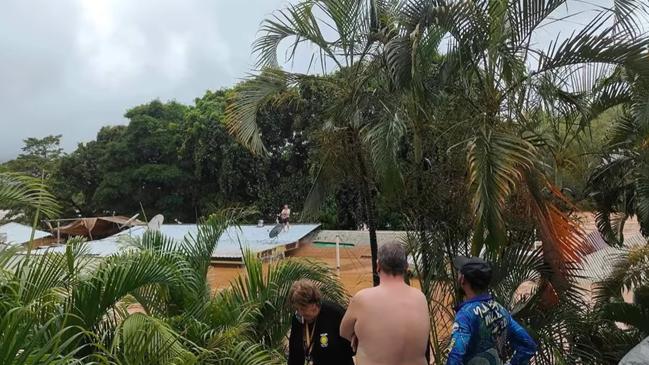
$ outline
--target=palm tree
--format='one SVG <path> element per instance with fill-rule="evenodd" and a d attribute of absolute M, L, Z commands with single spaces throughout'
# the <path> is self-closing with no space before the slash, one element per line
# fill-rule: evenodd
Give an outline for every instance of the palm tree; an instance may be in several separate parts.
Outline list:
<path fill-rule="evenodd" d="M 647 140 L 649 136 L 649 114 L 647 106 L 649 95 L 649 76 L 633 67 L 621 68 L 601 83 L 595 106 L 611 100 L 606 106 L 613 105 L 617 113 L 610 129 L 609 139 L 603 147 L 601 163 L 593 170 L 588 182 L 590 197 L 594 200 L 597 211 L 596 217 L 598 228 L 608 243 L 615 245 L 622 245 L 624 241 L 622 232 L 627 219 L 637 215 L 643 235 L 649 237 L 649 150 Z"/>
<path fill-rule="evenodd" d="M 345 305 L 347 301 L 347 296 L 344 289 L 331 270 L 323 264 L 306 260 L 289 259 L 274 263 L 270 263 L 264 271 L 260 258 L 250 252 L 244 252 L 245 273 L 231 283 L 231 287 L 219 293 L 215 299 L 221 309 L 226 311 L 230 310 L 234 313 L 247 303 L 252 303 L 256 304 L 253 326 L 252 330 L 256 333 L 255 339 L 265 346 L 272 349 L 282 349 L 289 329 L 293 312 L 286 301 L 291 285 L 299 279 L 309 279 L 317 283 L 326 299 Z"/>
<path fill-rule="evenodd" d="M 646 264 L 649 257 L 649 246 L 645 244 L 622 248 L 613 258 L 611 264 L 612 269 L 608 277 L 596 286 L 593 324 L 595 336 L 601 348 L 607 350 L 607 354 L 612 363 L 616 363 L 630 350 L 649 334 L 649 329 L 647 325 L 649 318 L 649 299 L 647 295 L 649 286 L 649 269 Z M 629 303 L 624 300 L 624 292 L 633 294 L 633 302 Z M 627 326 L 620 329 L 619 323 L 623 323 Z"/>
<path fill-rule="evenodd" d="M 32 208 L 39 210 L 47 217 L 52 217 L 58 214 L 59 206 L 52 194 L 48 192 L 47 187 L 38 179 L 28 176 L 12 173 L 5 173 L 0 173 L 0 207 L 5 208 L 17 205 L 26 205 Z"/>
<path fill-rule="evenodd" d="M 561 118 L 582 110 L 585 120 L 590 112 L 582 109 L 577 74 L 587 84 L 594 85 L 596 80 L 609 75 L 612 68 L 625 65 L 641 66 L 648 40 L 637 35 L 638 24 L 633 12 L 645 10 L 641 1 L 616 1 L 611 9 L 602 9 L 587 26 L 563 40 L 554 41 L 544 50 L 534 45 L 533 40 L 551 21 L 554 12 L 568 1 L 485 0 L 452 2 L 443 1 L 414 0 L 401 2 L 403 45 L 392 50 L 390 59 L 409 60 L 409 55 L 419 53 L 419 37 L 426 35 L 435 39 L 437 34 L 445 35 L 448 50 L 439 65 L 442 80 L 448 80 L 449 86 L 464 85 L 463 89 L 451 88 L 463 108 L 469 108 L 472 116 L 463 121 L 471 132 L 466 143 L 469 181 L 473 196 L 474 231 L 472 253 L 477 256 L 483 248 L 492 253 L 500 251 L 508 242 L 506 224 L 503 213 L 515 194 L 524 198 L 535 217 L 538 235 L 543 243 L 543 257 L 553 270 L 549 277 L 553 291 L 561 292 L 571 287 L 566 278 L 572 262 L 577 262 L 589 249 L 584 246 L 581 231 L 559 207 L 570 203 L 552 183 L 540 162 L 547 151 L 543 141 L 536 137 L 531 128 L 539 111 L 552 118 Z M 399 75 L 408 74 L 413 62 L 394 62 L 392 73 Z"/>
<path fill-rule="evenodd" d="M 405 123 L 414 131 L 415 163 L 419 163 L 421 155 L 419 129 L 437 117 L 426 110 L 436 110 L 430 99 L 436 94 L 430 84 L 431 76 L 438 81 L 434 89 L 453 92 L 453 98 L 472 114 L 464 122 L 471 133 L 466 144 L 470 184 L 473 194 L 473 211 L 475 222 L 472 253 L 477 254 L 484 248 L 495 252 L 507 243 L 506 226 L 503 216 L 509 198 L 515 193 L 523 193 L 535 214 L 546 260 L 556 270 L 551 279 L 556 291 L 568 285 L 563 278 L 569 261 L 577 261 L 585 251 L 579 230 L 557 206 L 556 201 L 566 200 L 553 185 L 539 162 L 546 151 L 543 141 L 529 134 L 535 110 L 556 118 L 581 109 L 575 84 L 569 82 L 570 75 L 587 73 L 586 79 L 592 84 L 611 69 L 600 66 L 641 65 L 647 40 L 638 35 L 638 14 L 645 10 L 641 2 L 630 0 L 615 1 L 613 8 L 600 10 L 589 25 L 564 40 L 552 42 L 546 49 L 540 49 L 531 42 L 551 21 L 553 14 L 566 0 L 533 1 L 529 0 L 492 1 L 488 0 L 455 2 L 423 0 L 393 2 L 373 1 L 305 1 L 281 11 L 262 26 L 263 36 L 254 44 L 262 66 L 275 65 L 278 45 L 283 39 L 295 37 L 288 59 L 295 57 L 295 48 L 304 42 L 315 44 L 323 58 L 340 69 L 347 82 L 338 89 L 351 91 L 332 94 L 338 107 L 333 109 L 357 126 L 363 101 L 364 89 L 370 88 L 382 95 L 383 90 L 409 96 L 404 103 L 381 97 L 383 123 L 370 125 L 365 131 L 373 130 L 375 138 L 350 139 L 355 146 L 361 141 L 381 140 L 378 136 L 388 136 L 373 151 L 389 151 L 375 156 L 393 156 L 395 141 L 402 137 Z M 281 72 L 281 76 L 251 85 L 229 109 L 228 121 L 232 130 L 244 144 L 261 153 L 263 148 L 254 120 L 256 108 L 274 92 L 307 76 Z M 313 9 L 321 10 L 331 22 L 336 34 L 331 42 L 325 36 Z M 448 43 L 448 52 L 435 57 L 441 39 Z M 559 103 L 546 103 L 548 93 Z M 386 114 L 404 118 L 385 118 Z M 383 157 L 370 160 L 387 161 Z"/>
<path fill-rule="evenodd" d="M 286 302 L 291 284 L 298 279 L 307 278 L 317 283 L 326 297 L 344 305 L 346 298 L 342 286 L 326 266 L 305 260 L 283 260 L 278 263 L 270 263 L 264 271 L 261 259 L 251 252 L 243 250 L 245 273 L 232 282 L 230 287 L 213 294 L 207 279 L 212 253 L 223 230 L 247 212 L 228 211 L 210 217 L 199 226 L 198 233 L 179 242 L 164 237 L 158 233 L 148 234 L 130 244 L 143 252 L 154 252 L 159 256 L 165 258 L 166 264 L 177 268 L 183 280 L 169 282 L 165 285 L 149 285 L 133 293 L 146 312 L 162 319 L 177 333 L 182 333 L 185 341 L 197 349 L 203 349 L 220 359 L 218 363 L 230 364 L 281 363 L 284 359 L 283 350 L 292 312 Z"/>
<path fill-rule="evenodd" d="M 393 133 L 380 139 L 373 138 L 379 131 L 373 128 L 372 121 L 385 114 L 386 108 L 382 106 L 375 89 L 369 86 L 377 66 L 371 64 L 373 56 L 377 51 L 378 42 L 375 37 L 378 9 L 373 1 L 346 0 L 318 1 L 308 0 L 276 12 L 272 18 L 265 21 L 261 27 L 262 36 L 254 43 L 253 50 L 258 56 L 258 67 L 265 69 L 260 75 L 242 85 L 235 98 L 226 108 L 226 121 L 231 132 L 247 147 L 255 153 L 262 154 L 266 152 L 255 120 L 258 109 L 279 91 L 305 81 L 321 83 L 331 91 L 327 109 L 327 117 L 330 122 L 323 126 L 326 137 L 321 141 L 322 163 L 316 174 L 316 181 L 307 202 L 306 212 L 310 213 L 341 180 L 336 178 L 342 174 L 356 177 L 367 219 L 372 257 L 374 285 L 379 284 L 376 272 L 376 254 L 377 250 L 375 194 L 377 181 L 384 180 L 375 175 L 371 165 L 379 164 L 378 171 L 393 172 L 394 149 L 382 148 L 382 145 L 395 145 L 402 133 L 398 128 L 393 128 Z M 291 39 L 287 61 L 291 61 L 296 57 L 298 46 L 307 43 L 317 49 L 312 58 L 311 66 L 317 60 L 322 75 L 306 75 L 278 70 L 277 54 L 280 43 L 287 39 Z M 334 74 L 329 74 L 328 66 L 334 66 Z M 376 151 L 392 151 L 387 154 L 379 155 Z M 381 144 L 376 141 L 386 141 Z"/>
<path fill-rule="evenodd" d="M 45 363 L 62 364 L 72 363 L 84 347 L 72 345 L 83 336 L 83 332 L 63 322 L 64 315 L 56 309 L 61 304 L 59 296 L 54 289 L 62 278 L 58 275 L 61 262 L 60 258 L 33 257 L 21 260 L 18 248 L 9 248 L 0 252 L 0 269 L 3 279 L 0 289 L 2 299 L 0 306 L 0 361 L 4 364 L 16 365 Z"/>
<path fill-rule="evenodd" d="M 29 176 L 13 173 L 0 173 L 0 208 L 9 208 L 19 206 L 26 206 L 35 210 L 35 214 L 33 220 L 33 228 L 31 238 L 33 240 L 36 227 L 41 213 L 50 218 L 54 217 L 60 212 L 60 207 L 55 198 L 48 190 L 42 179 L 37 179 Z"/>
<path fill-rule="evenodd" d="M 345 299 L 340 285 L 324 266 L 303 261 L 290 261 L 271 266 L 265 275 L 253 276 L 254 270 L 261 270 L 261 261 L 252 254 L 247 254 L 248 275 L 233 283 L 234 288 L 214 295 L 207 280 L 211 256 L 220 235 L 232 220 L 232 215 L 212 216 L 199 226 L 197 234 L 180 241 L 171 240 L 157 233 L 148 233 L 133 242 L 128 243 L 124 252 L 99 260 L 89 255 L 85 243 L 80 240 L 69 240 L 64 253 L 22 255 L 17 248 L 0 251 L 0 349 L 2 364 L 71 364 L 80 363 L 117 364 L 214 364 L 235 365 L 280 364 L 285 361 L 281 350 L 291 313 L 285 304 L 288 287 L 297 278 L 308 277 L 322 284 L 323 293 L 341 303 Z M 133 313 L 133 304 L 141 309 Z"/>

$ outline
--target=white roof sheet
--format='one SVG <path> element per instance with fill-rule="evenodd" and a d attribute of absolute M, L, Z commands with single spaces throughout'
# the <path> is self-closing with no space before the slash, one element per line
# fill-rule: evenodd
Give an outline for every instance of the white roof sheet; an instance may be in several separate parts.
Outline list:
<path fill-rule="evenodd" d="M 320 224 L 292 224 L 289 232 L 282 232 L 272 240 L 268 235 L 273 226 L 258 227 L 253 225 L 231 226 L 222 234 L 211 257 L 228 258 L 238 258 L 242 257 L 240 246 L 246 247 L 254 252 L 260 252 L 297 242 L 318 228 Z M 135 238 L 141 237 L 145 231 L 146 227 L 135 227 L 100 240 L 90 241 L 86 244 L 90 254 L 103 257 L 111 255 L 125 250 L 130 237 Z M 182 224 L 184 225 L 161 225 L 160 232 L 167 237 L 176 240 L 181 240 L 189 234 L 196 235 L 198 230 L 196 225 Z M 52 252 L 65 252 L 65 246 L 59 246 L 48 249 Z M 37 253 L 45 251 L 45 248 L 34 251 Z"/>
<path fill-rule="evenodd" d="M 621 254 L 624 253 L 624 249 L 610 246 L 605 247 L 585 256 L 582 263 L 582 269 L 580 273 L 582 277 L 581 281 L 591 283 L 602 281 L 609 277 L 612 273 L 613 265 Z M 626 248 L 638 245 L 642 245 L 647 243 L 647 240 L 640 234 L 629 237 L 625 237 L 624 245 Z"/>
<path fill-rule="evenodd" d="M 17 245 L 25 243 L 30 241 L 32 231 L 32 227 L 18 223 L 12 222 L 0 226 L 0 233 L 7 234 L 7 245 Z M 38 230 L 35 231 L 34 239 L 38 239 L 52 235 L 50 233 Z"/>

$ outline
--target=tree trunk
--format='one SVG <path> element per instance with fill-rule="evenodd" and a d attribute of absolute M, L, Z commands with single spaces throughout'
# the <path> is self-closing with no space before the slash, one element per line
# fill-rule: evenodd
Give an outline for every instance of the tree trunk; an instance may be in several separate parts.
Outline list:
<path fill-rule="evenodd" d="M 372 189 L 367 169 L 363 155 L 361 144 L 355 131 L 353 134 L 353 145 L 356 150 L 357 160 L 361 179 L 360 188 L 367 220 L 369 235 L 371 253 L 373 286 L 378 286 L 380 282 L 377 269 L 378 249 L 378 245 L 376 233 L 376 211 L 374 198 L 372 193 Z"/>
<path fill-rule="evenodd" d="M 372 260 L 372 266 L 373 286 L 378 286 L 380 282 L 377 269 L 378 251 L 378 245 L 376 231 L 376 226 L 377 224 L 375 216 L 375 207 L 374 200 L 371 193 L 370 188 L 366 182 L 363 187 L 364 193 L 367 196 L 366 201 L 366 207 L 368 223 L 370 243 L 371 254 Z"/>

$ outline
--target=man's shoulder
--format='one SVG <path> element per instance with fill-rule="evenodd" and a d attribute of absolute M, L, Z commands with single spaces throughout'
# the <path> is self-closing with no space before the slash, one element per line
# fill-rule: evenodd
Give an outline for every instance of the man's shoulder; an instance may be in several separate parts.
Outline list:
<path fill-rule="evenodd" d="M 371 288 L 367 288 L 359 290 L 352 298 L 352 300 L 356 302 L 356 301 L 363 300 L 369 296 L 372 296 L 374 292 L 378 291 L 378 287 L 369 287 Z"/>
<path fill-rule="evenodd" d="M 419 289 L 415 287 L 409 286 L 409 293 L 414 297 L 420 300 L 427 300 L 425 294 Z"/>

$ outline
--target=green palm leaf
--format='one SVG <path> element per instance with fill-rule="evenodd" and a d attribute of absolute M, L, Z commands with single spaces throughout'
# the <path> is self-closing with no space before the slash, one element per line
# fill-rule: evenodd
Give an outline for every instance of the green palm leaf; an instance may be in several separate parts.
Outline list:
<path fill-rule="evenodd" d="M 47 186 L 38 179 L 32 177 L 11 173 L 0 173 L 0 207 L 7 208 L 22 204 L 41 211 L 47 217 L 55 217 L 59 212 L 60 207 L 55 198 L 47 189 Z"/>
<path fill-rule="evenodd" d="M 602 309 L 602 315 L 604 319 L 627 324 L 637 328 L 645 334 L 649 334 L 649 310 L 643 308 L 639 306 L 628 303 L 618 302 L 616 303 L 607 303 Z"/>
<path fill-rule="evenodd" d="M 398 157 L 400 146 L 407 132 L 407 127 L 402 119 L 397 115 L 389 118 L 389 109 L 386 105 L 385 110 L 388 111 L 386 116 L 373 125 L 368 127 L 362 131 L 363 135 L 363 143 L 368 146 L 374 169 L 377 173 L 379 177 L 379 181 L 383 182 L 386 191 L 395 190 L 402 185 Z"/>
<path fill-rule="evenodd" d="M 63 364 L 72 362 L 76 354 L 82 351 L 81 347 L 73 347 L 75 343 L 83 333 L 69 327 L 63 328 L 59 327 L 61 317 L 57 315 L 42 323 L 38 317 L 28 307 L 16 307 L 3 314 L 0 320 L 0 363 L 10 365 Z"/>
<path fill-rule="evenodd" d="M 273 96 L 286 89 L 292 86 L 299 80 L 309 77 L 297 74 L 290 74 L 277 69 L 267 69 L 261 74 L 246 81 L 239 86 L 230 99 L 226 107 L 225 124 L 231 134 L 235 136 L 239 141 L 243 145 L 256 154 L 263 154 L 267 153 L 259 128 L 256 122 L 257 113 L 261 107 L 271 100 Z"/>
<path fill-rule="evenodd" d="M 611 264 L 612 268 L 611 274 L 605 280 L 598 284 L 595 294 L 595 299 L 601 304 L 616 300 L 620 301 L 623 291 L 644 286 L 647 284 L 647 279 L 649 276 L 649 266 L 646 264 L 649 259 L 649 245 L 641 245 L 622 249 L 622 252 L 616 255 L 613 259 Z"/>
<path fill-rule="evenodd" d="M 294 37 L 294 41 L 289 47 L 289 51 L 286 62 L 292 60 L 295 55 L 296 49 L 300 43 L 307 41 L 315 45 L 330 58 L 335 61 L 336 57 L 330 43 L 326 41 L 323 35 L 318 21 L 313 13 L 313 8 L 316 2 L 307 1 L 296 5 L 288 5 L 286 9 L 279 11 L 273 14 L 273 19 L 268 19 L 263 22 L 260 29 L 263 35 L 256 40 L 253 45 L 253 53 L 258 53 L 258 67 L 278 67 L 277 55 L 279 46 L 282 41 L 290 37 Z"/>
<path fill-rule="evenodd" d="M 91 330 L 100 325 L 101 321 L 105 318 L 108 312 L 117 306 L 118 302 L 127 295 L 146 285 L 159 284 L 172 285 L 177 284 L 182 277 L 182 267 L 171 265 L 167 259 L 148 251 L 142 251 L 123 254 L 109 257 L 104 260 L 97 269 L 88 279 L 81 282 L 74 291 L 70 299 L 75 312 L 79 318 L 81 327 Z"/>
<path fill-rule="evenodd" d="M 611 19 L 611 14 L 603 12 L 598 15 L 584 28 L 561 42 L 556 41 L 551 44 L 546 52 L 540 52 L 537 73 L 547 72 L 562 67 L 587 63 L 604 63 L 616 65 L 633 65 L 639 67 L 641 71 L 645 72 L 649 70 L 646 66 L 642 67 L 645 50 L 648 44 L 649 40 L 645 39 L 639 39 L 635 41 L 630 41 L 621 33 L 616 33 L 614 28 L 605 26 Z"/>
<path fill-rule="evenodd" d="M 285 360 L 277 354 L 266 350 L 261 345 L 247 341 L 243 341 L 230 348 L 222 349 L 217 350 L 214 363 L 220 365 L 279 365 L 285 363 Z"/>
<path fill-rule="evenodd" d="M 473 210 L 476 221 L 476 231 L 473 240 L 472 254 L 477 255 L 485 244 L 489 251 L 494 251 L 506 242 L 504 221 L 502 215 L 506 201 L 515 187 L 521 181 L 523 171 L 530 168 L 533 164 L 535 148 L 528 142 L 512 135 L 498 132 L 483 131 L 469 143 L 468 159 L 470 184 L 474 194 Z"/>
<path fill-rule="evenodd" d="M 160 320 L 143 314 L 135 313 L 126 318 L 117 329 L 111 348 L 119 363 L 126 365 L 146 364 L 169 365 L 194 364 L 198 363 L 197 357 L 183 345 L 183 340 L 169 326 Z"/>
<path fill-rule="evenodd" d="M 284 260 L 276 264 L 270 264 L 265 272 L 263 268 L 261 260 L 249 251 L 244 251 L 244 258 L 246 270 L 246 276 L 241 276 L 231 283 L 232 287 L 218 294 L 219 299 L 232 310 L 239 308 L 246 303 L 255 303 L 259 305 L 254 331 L 263 344 L 269 348 L 281 348 L 289 328 L 292 311 L 286 302 L 291 285 L 296 281 L 302 279 L 309 279 L 318 284 L 325 298 L 343 304 L 347 301 L 343 287 L 327 267 L 321 264 L 303 260 Z"/>

